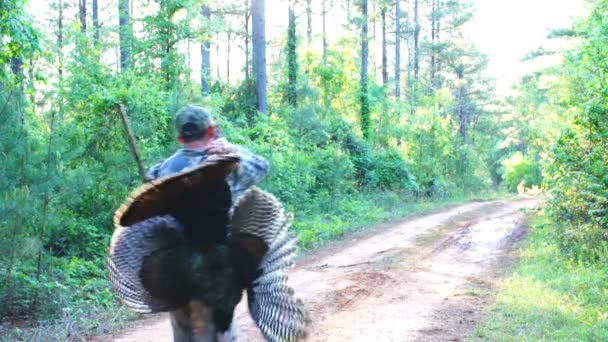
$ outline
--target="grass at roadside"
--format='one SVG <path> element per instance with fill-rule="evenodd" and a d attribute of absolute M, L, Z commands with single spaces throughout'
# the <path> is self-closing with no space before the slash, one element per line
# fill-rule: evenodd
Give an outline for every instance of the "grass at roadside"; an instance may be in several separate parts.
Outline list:
<path fill-rule="evenodd" d="M 520 250 L 520 258 L 513 267 L 512 273 L 501 282 L 495 301 L 484 319 L 477 328 L 472 340 L 497 341 L 608 341 L 608 265 L 596 263 L 584 263 L 571 260 L 560 252 L 556 234 L 559 225 L 551 222 L 542 213 L 530 220 L 531 231 Z"/>

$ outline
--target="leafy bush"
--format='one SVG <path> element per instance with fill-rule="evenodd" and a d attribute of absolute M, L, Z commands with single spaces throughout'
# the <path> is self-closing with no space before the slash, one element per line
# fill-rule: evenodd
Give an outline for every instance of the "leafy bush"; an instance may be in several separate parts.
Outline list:
<path fill-rule="evenodd" d="M 604 152 L 607 145 L 598 144 L 592 148 L 592 153 L 581 155 L 580 145 L 581 139 L 569 134 L 563 134 L 551 153 L 555 161 L 549 169 L 550 174 L 554 176 L 549 183 L 551 187 L 550 212 L 554 220 L 561 225 L 560 238 L 562 249 L 576 257 L 584 260 L 588 259 L 595 260 L 607 256 L 606 249 L 608 245 L 608 177 L 608 160 Z"/>
<path fill-rule="evenodd" d="M 368 186 L 384 190 L 399 190 L 418 191 L 418 186 L 416 183 L 415 178 L 410 172 L 405 160 L 396 150 L 390 148 L 378 151 L 372 154 L 370 164 L 371 168 L 368 172 L 369 176 Z"/>
<path fill-rule="evenodd" d="M 582 39 L 576 54 L 570 55 L 562 67 L 565 71 L 563 76 L 566 86 L 567 103 L 569 107 L 569 119 L 558 140 L 549 152 L 547 160 L 548 183 L 551 188 L 552 196 L 550 202 L 551 214 L 556 223 L 561 226 L 560 241 L 562 249 L 578 259 L 585 260 L 598 260 L 606 264 L 608 240 L 608 152 L 608 94 L 604 85 L 608 66 L 605 62 L 606 56 L 606 32 L 608 32 L 608 0 L 601 0 L 593 3 L 591 15 L 577 26 L 577 33 Z"/>
<path fill-rule="evenodd" d="M 233 122 L 242 127 L 246 125 L 252 125 L 256 116 L 257 110 L 256 106 L 257 102 L 257 94 L 254 80 L 248 79 L 242 82 L 236 87 L 233 89 L 228 89 L 225 96 L 225 101 L 221 109 L 222 113 Z"/>
<path fill-rule="evenodd" d="M 518 151 L 502 161 L 503 169 L 502 178 L 507 189 L 512 192 L 516 192 L 519 185 L 523 183 L 523 187 L 530 188 L 533 186 L 539 186 L 542 182 L 542 176 L 539 164 L 533 160 L 524 156 L 521 152 Z"/>

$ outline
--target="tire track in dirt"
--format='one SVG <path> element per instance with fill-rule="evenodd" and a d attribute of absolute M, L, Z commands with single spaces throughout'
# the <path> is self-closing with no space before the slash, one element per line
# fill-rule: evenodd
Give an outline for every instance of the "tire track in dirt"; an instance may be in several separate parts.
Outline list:
<path fill-rule="evenodd" d="M 302 258 L 290 273 L 290 283 L 307 306 L 313 320 L 310 341 L 394 341 L 459 340 L 471 333 L 497 273 L 504 261 L 518 232 L 521 237 L 522 208 L 533 208 L 539 200 L 523 199 L 512 202 L 498 201 L 469 203 L 442 211 L 438 213 L 381 225 L 377 228 L 323 248 Z M 167 315 L 139 322 L 119 335 L 104 338 L 97 341 L 171 341 L 171 333 Z M 244 298 L 237 310 L 235 318 L 239 341 L 264 341 L 248 314 Z"/>

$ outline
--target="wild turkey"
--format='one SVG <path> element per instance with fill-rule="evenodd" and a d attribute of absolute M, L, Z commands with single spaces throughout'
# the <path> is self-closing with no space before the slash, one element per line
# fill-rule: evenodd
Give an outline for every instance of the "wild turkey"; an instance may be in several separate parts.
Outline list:
<path fill-rule="evenodd" d="M 289 341 L 305 338 L 308 319 L 301 302 L 294 298 L 293 291 L 286 283 L 286 269 L 293 264 L 296 240 L 288 231 L 290 218 L 274 196 L 255 187 L 247 191 L 238 201 L 231 212 L 231 194 L 225 178 L 237 165 L 238 156 L 211 156 L 206 162 L 192 170 L 159 179 L 144 185 L 134 191 L 114 215 L 115 230 L 112 239 L 106 264 L 113 287 L 125 304 L 134 311 L 144 313 L 170 311 L 175 341 L 212 341 L 229 336 L 235 308 L 246 289 L 250 314 L 266 338 L 271 341 Z"/>

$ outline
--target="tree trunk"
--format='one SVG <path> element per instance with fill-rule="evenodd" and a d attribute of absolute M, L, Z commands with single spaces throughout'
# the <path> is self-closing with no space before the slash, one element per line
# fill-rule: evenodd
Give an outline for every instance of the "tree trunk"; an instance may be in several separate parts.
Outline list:
<path fill-rule="evenodd" d="M 386 29 L 386 8 L 385 4 L 382 4 L 381 13 L 382 47 L 382 78 L 383 86 L 386 86 L 388 82 L 387 58 L 387 52 Z"/>
<path fill-rule="evenodd" d="M 420 56 L 419 45 L 420 25 L 419 20 L 419 0 L 414 0 L 414 55 L 413 66 L 414 78 L 416 81 L 418 80 Z"/>
<path fill-rule="evenodd" d="M 296 49 L 297 45 L 296 36 L 296 29 L 295 14 L 294 10 L 295 2 L 294 0 L 290 0 L 288 12 L 288 32 L 287 47 L 288 81 L 287 98 L 289 105 L 295 107 L 297 103 L 297 96 L 296 92 L 297 84 L 297 56 Z"/>
<path fill-rule="evenodd" d="M 410 18 L 411 8 L 411 1 L 408 1 L 407 4 L 404 32 L 406 32 L 405 39 L 407 53 L 406 66 L 407 91 L 410 95 L 413 87 L 413 79 L 412 75 L 413 65 L 413 34 L 409 34 L 412 30 L 411 17 Z"/>
<path fill-rule="evenodd" d="M 440 55 L 438 50 L 435 51 L 436 56 L 435 61 L 435 70 L 436 84 L 437 88 L 441 87 L 442 83 L 441 76 L 441 60 Z M 437 47 L 440 43 L 441 21 L 439 17 L 437 20 L 436 27 L 436 32 L 435 36 Z"/>
<path fill-rule="evenodd" d="M 253 74 L 256 82 L 257 98 L 257 108 L 260 112 L 265 113 L 267 112 L 266 94 L 266 51 L 265 28 L 265 0 L 253 0 L 252 11 L 252 31 L 253 65 Z"/>
<path fill-rule="evenodd" d="M 32 111 L 35 115 L 36 110 L 36 106 L 35 101 L 36 93 L 35 82 L 32 80 L 35 80 L 36 68 L 35 62 L 33 58 L 31 56 L 29 60 L 28 77 L 32 81 L 28 82 L 29 87 L 28 91 L 29 93 L 30 99 L 29 99 L 32 107 Z M 0 86 L 0 91 L 1 93 L 2 89 Z"/>
<path fill-rule="evenodd" d="M 57 50 L 56 48 L 58 54 L 57 58 L 58 64 L 58 77 L 59 93 L 63 88 L 64 57 L 63 50 L 64 43 L 63 28 L 63 13 L 64 8 L 63 1 L 59 0 L 59 10 L 58 23 L 57 46 Z M 64 101 L 62 97 L 59 97 L 58 100 L 59 111 L 59 115 L 63 115 L 64 111 Z"/>
<path fill-rule="evenodd" d="M 467 107 L 466 100 L 463 98 L 465 90 L 462 87 L 456 90 L 456 97 L 461 97 L 457 99 L 458 104 L 457 105 L 457 111 L 459 120 L 459 124 L 458 133 L 462 138 L 463 144 L 468 144 L 468 134 L 469 116 L 469 112 Z"/>
<path fill-rule="evenodd" d="M 220 64 L 219 51 L 219 46 L 220 48 L 219 42 L 221 41 L 220 38 L 220 33 L 218 32 L 216 36 L 216 41 L 217 43 L 215 44 L 216 56 L 216 78 L 219 80 L 221 80 Z"/>
<path fill-rule="evenodd" d="M 349 26 L 351 22 L 351 15 L 350 4 L 351 4 L 350 0 L 346 0 L 346 6 L 347 22 L 347 26 Z"/>
<path fill-rule="evenodd" d="M 441 87 L 440 70 L 440 66 L 439 53 L 438 49 L 440 42 L 440 30 L 441 18 L 438 13 L 439 9 L 442 4 L 439 0 L 433 0 L 432 32 L 432 45 L 431 63 L 430 67 L 431 71 L 431 84 L 433 89 L 437 89 Z"/>
<path fill-rule="evenodd" d="M 189 38 L 186 42 L 186 63 L 187 69 L 185 72 L 187 76 L 187 80 L 191 78 L 192 71 L 191 70 L 191 42 Z"/>
<path fill-rule="evenodd" d="M 231 33 L 229 30 L 227 33 L 227 39 L 226 54 L 227 52 L 226 61 L 226 83 L 230 85 L 230 63 L 231 57 L 230 59 L 231 51 Z"/>
<path fill-rule="evenodd" d="M 312 0 L 306 0 L 306 5 L 307 25 L 307 43 L 309 48 L 310 48 L 312 41 L 312 5 L 311 7 Z"/>
<path fill-rule="evenodd" d="M 94 36 L 94 40 L 96 44 L 98 44 L 100 39 L 100 28 L 98 14 L 98 0 L 92 0 L 92 16 L 93 24 L 95 29 Z"/>
<path fill-rule="evenodd" d="M 468 144 L 468 127 L 470 123 L 470 102 L 467 93 L 465 77 L 465 70 L 464 66 L 460 65 L 456 69 L 456 74 L 458 81 L 458 85 L 454 95 L 455 100 L 456 104 L 456 111 L 458 115 L 459 125 L 458 132 L 462 139 L 463 144 Z"/>
<path fill-rule="evenodd" d="M 57 46 L 58 58 L 58 75 L 61 82 L 63 79 L 63 63 L 64 65 L 63 56 L 63 4 L 62 0 L 59 0 L 58 17 L 58 25 L 57 42 L 58 48 Z"/>
<path fill-rule="evenodd" d="M 326 16 L 327 12 L 326 5 L 326 0 L 322 0 L 322 54 L 323 62 L 325 63 L 327 59 L 327 44 L 326 25 Z"/>
<path fill-rule="evenodd" d="M 375 46 L 377 45 L 376 26 L 376 2 L 373 0 L 371 0 L 371 12 L 368 13 L 368 19 L 371 18 L 371 21 L 369 21 L 368 25 L 371 24 L 371 28 L 372 34 L 370 38 L 368 35 L 368 42 L 372 41 L 371 42 L 372 50 L 372 55 L 369 57 L 372 63 L 372 80 L 377 72 L 377 60 L 375 52 Z M 369 7 L 369 2 L 368 5 Z"/>
<path fill-rule="evenodd" d="M 79 0 L 79 14 L 80 28 L 82 33 L 86 33 L 86 27 L 87 29 L 86 20 L 86 1 L 88 0 Z"/>
<path fill-rule="evenodd" d="M 5 287 L 5 296 L 1 299 L 4 305 L 13 304 L 14 286 L 12 279 L 16 256 L 16 251 L 18 247 L 16 243 L 12 243 L 11 245 L 9 256 L 9 260 L 6 266 L 6 275 L 3 284 L 4 289 Z M 23 222 L 21 215 L 19 218 L 13 225 L 11 231 L 10 237 L 11 241 L 17 241 L 17 234 Z"/>
<path fill-rule="evenodd" d="M 201 89 L 203 95 L 208 95 L 209 93 L 210 64 L 210 44 L 209 40 L 208 40 L 201 43 Z M 210 13 L 208 5 L 202 5 L 201 9 L 201 13 L 207 22 L 210 20 Z"/>
<path fill-rule="evenodd" d="M 12 57 L 10 61 L 11 65 L 11 71 L 15 76 L 18 81 L 19 86 L 18 88 L 18 92 L 16 95 L 15 105 L 15 109 L 19 114 L 19 120 L 22 125 L 25 121 L 24 110 L 24 98 L 25 100 L 24 82 L 23 61 L 22 57 Z"/>
<path fill-rule="evenodd" d="M 430 67 L 430 73 L 431 87 L 435 89 L 436 83 L 436 63 L 437 51 L 436 53 L 437 46 L 437 42 L 436 40 L 438 31 L 436 27 L 438 19 L 437 16 L 437 0 L 432 0 L 431 7 L 431 59 L 429 69 Z"/>
<path fill-rule="evenodd" d="M 322 0 L 322 9 L 321 13 L 322 19 L 322 59 L 323 67 L 327 67 L 327 42 L 326 19 L 328 10 L 327 9 L 327 0 Z M 323 103 L 326 108 L 330 108 L 331 104 L 329 93 L 330 86 L 328 81 L 325 77 L 321 79 L 323 98 Z"/>
<path fill-rule="evenodd" d="M 245 31 L 246 29 L 244 40 L 245 38 L 245 78 L 248 79 L 250 78 L 250 45 L 249 41 L 250 35 L 250 28 L 251 8 L 251 4 L 250 0 L 245 0 Z"/>
<path fill-rule="evenodd" d="M 401 30 L 400 17 L 401 13 L 400 8 L 400 2 L 401 1 L 397 0 L 395 6 L 395 95 L 396 99 L 400 98 L 401 89 L 400 88 L 400 66 L 401 50 L 400 46 L 401 38 Z"/>
<path fill-rule="evenodd" d="M 368 7 L 367 0 L 362 0 L 361 3 L 362 16 L 361 37 L 361 92 L 360 96 L 361 104 L 361 108 L 360 112 L 361 118 L 361 127 L 364 138 L 368 139 L 370 135 L 371 127 L 370 111 L 369 107 L 368 90 L 368 80 L 367 78 L 368 66 Z"/>
<path fill-rule="evenodd" d="M 129 0 L 118 0 L 119 8 L 119 38 L 120 44 L 120 61 L 121 71 L 125 71 L 130 68 L 131 46 L 131 30 L 130 21 Z"/>
<path fill-rule="evenodd" d="M 48 220 L 48 208 L 51 198 L 49 191 L 48 190 L 44 193 L 43 200 L 43 204 L 42 221 L 39 228 L 38 234 L 38 238 L 42 246 L 38 251 L 37 262 L 36 281 L 39 283 L 42 270 L 43 256 L 44 252 L 43 247 L 44 236 Z M 51 181 L 53 166 L 53 139 L 55 130 L 56 114 L 54 110 L 51 110 L 51 114 L 49 128 L 49 134 L 47 142 L 47 155 L 45 164 L 47 181 Z M 34 298 L 33 307 L 37 308 L 39 304 L 39 292 L 37 291 Z"/>

